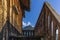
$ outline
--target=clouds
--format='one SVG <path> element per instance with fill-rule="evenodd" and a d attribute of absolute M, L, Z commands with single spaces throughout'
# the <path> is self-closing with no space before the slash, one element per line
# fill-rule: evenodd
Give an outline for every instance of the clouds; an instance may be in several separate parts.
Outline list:
<path fill-rule="evenodd" d="M 31 25 L 32 27 L 31 22 L 27 22 L 27 23 L 23 21 L 22 23 L 23 27 L 30 25 Z"/>

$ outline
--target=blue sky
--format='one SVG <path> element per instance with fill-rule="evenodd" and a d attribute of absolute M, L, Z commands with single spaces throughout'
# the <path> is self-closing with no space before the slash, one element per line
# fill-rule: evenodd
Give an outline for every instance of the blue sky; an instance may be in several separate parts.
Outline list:
<path fill-rule="evenodd" d="M 46 1 L 49 2 L 50 5 L 54 8 L 56 12 L 60 15 L 60 0 L 31 0 L 30 5 L 30 12 L 26 11 L 25 12 L 25 16 L 27 17 L 23 18 L 23 26 L 27 26 L 30 25 L 35 26 L 36 23 L 40 13 L 44 2 Z"/>

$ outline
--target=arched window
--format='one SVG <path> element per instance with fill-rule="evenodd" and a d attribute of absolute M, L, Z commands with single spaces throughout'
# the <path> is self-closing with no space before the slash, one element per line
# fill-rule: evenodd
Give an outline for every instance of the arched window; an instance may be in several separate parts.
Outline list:
<path fill-rule="evenodd" d="M 51 23 L 51 33 L 53 37 L 53 20 Z"/>
<path fill-rule="evenodd" d="M 50 27 L 50 16 L 48 16 L 48 30 Z"/>
<path fill-rule="evenodd" d="M 56 30 L 56 40 L 58 40 L 58 27 Z"/>

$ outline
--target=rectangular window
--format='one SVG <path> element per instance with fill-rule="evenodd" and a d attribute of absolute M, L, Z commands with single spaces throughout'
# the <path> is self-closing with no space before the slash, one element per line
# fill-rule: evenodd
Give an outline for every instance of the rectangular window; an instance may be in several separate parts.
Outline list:
<path fill-rule="evenodd" d="M 48 30 L 50 27 L 50 16 L 48 16 Z"/>
<path fill-rule="evenodd" d="M 53 37 L 53 20 L 51 23 L 51 31 Z"/>

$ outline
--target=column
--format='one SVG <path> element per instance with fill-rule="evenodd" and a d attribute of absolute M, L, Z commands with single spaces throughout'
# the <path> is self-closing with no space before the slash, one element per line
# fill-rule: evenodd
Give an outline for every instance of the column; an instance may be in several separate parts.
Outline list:
<path fill-rule="evenodd" d="M 9 36 L 9 30 L 10 24 L 9 26 L 10 18 L 10 0 L 7 0 L 7 23 L 8 21 L 7 26 L 6 33 L 7 31 L 6 36 L 6 40 L 8 40 Z"/>
<path fill-rule="evenodd" d="M 53 28 L 53 40 L 56 40 L 56 29 L 58 29 L 56 20 L 54 18 L 53 21 L 54 21 L 53 25 L 54 23 Z"/>
<path fill-rule="evenodd" d="M 13 7 L 12 9 L 13 4 L 13 0 L 10 0 L 10 23 L 13 24 Z"/>

